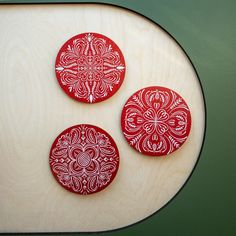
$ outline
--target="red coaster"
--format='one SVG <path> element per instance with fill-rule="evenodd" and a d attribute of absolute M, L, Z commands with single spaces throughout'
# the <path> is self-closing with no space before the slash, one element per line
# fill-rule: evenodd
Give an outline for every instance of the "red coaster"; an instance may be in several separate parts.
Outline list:
<path fill-rule="evenodd" d="M 100 102 L 114 95 L 121 85 L 124 79 L 125 73 L 125 61 L 122 53 L 118 46 L 110 39 L 103 35 L 96 33 L 85 33 L 74 36 L 63 45 L 58 54 L 56 59 L 55 68 L 57 80 L 64 91 L 71 97 L 81 102 L 92 103 Z"/>
<path fill-rule="evenodd" d="M 162 87 L 154 86 L 142 89 L 133 94 L 126 103 L 123 109 L 121 117 L 121 124 L 123 133 L 126 139 L 131 146 L 141 153 L 153 156 L 161 156 L 169 154 L 178 149 L 186 140 L 189 134 L 191 126 L 191 118 L 190 111 L 186 103 L 181 96 L 172 90 Z"/>
<path fill-rule="evenodd" d="M 70 191 L 83 195 L 95 193 L 100 191 L 107 187 L 112 181 L 116 175 L 119 165 L 119 154 L 117 146 L 111 136 L 106 132 L 100 128 L 92 125 L 84 124 L 80 124 L 69 128 L 63 131 L 55 140 L 51 148 L 49 160 L 52 173 L 58 182 L 65 188 Z"/>

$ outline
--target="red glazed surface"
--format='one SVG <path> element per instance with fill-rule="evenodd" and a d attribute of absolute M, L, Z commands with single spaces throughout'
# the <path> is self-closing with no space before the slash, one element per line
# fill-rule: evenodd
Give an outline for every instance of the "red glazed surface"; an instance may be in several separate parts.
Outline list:
<path fill-rule="evenodd" d="M 84 195 L 95 193 L 100 191 L 107 187 L 113 180 L 118 170 L 119 164 L 119 154 L 117 146 L 111 136 L 105 131 L 98 127 L 86 124 L 81 124 L 69 128 L 63 131 L 55 140 L 50 151 L 49 162 L 52 173 L 58 182 L 66 189 L 73 192 Z"/>
<path fill-rule="evenodd" d="M 142 89 L 133 94 L 126 103 L 123 109 L 121 117 L 121 125 L 123 133 L 126 139 L 131 146 L 141 153 L 153 156 L 161 156 L 169 154 L 181 147 L 186 140 L 189 134 L 191 126 L 191 116 L 189 108 L 183 98 L 178 94 L 172 90 L 164 87 L 153 86 Z"/>
<path fill-rule="evenodd" d="M 75 36 L 68 40 L 61 48 L 56 58 L 55 69 L 57 79 L 62 89 L 72 98 L 78 101 L 88 103 L 93 103 L 100 102 L 114 95 L 120 87 L 124 79 L 125 73 L 125 61 L 122 53 L 118 46 L 110 39 L 103 35 L 96 33 L 84 33 Z"/>

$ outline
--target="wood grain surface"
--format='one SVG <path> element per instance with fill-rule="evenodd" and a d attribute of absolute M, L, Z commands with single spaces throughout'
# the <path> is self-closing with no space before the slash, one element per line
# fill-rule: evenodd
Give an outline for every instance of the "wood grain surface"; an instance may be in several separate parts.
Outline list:
<path fill-rule="evenodd" d="M 0 43 L 1 47 L 0 68 L 0 153 L 0 232 L 16 232 L 95 231 L 109 230 L 129 225 L 142 219 L 155 212 L 167 203 L 178 191 L 189 176 L 197 160 L 202 143 L 204 131 L 205 119 L 203 98 L 198 79 L 191 64 L 185 54 L 172 38 L 159 27 L 141 16 L 125 10 L 111 6 L 78 4 L 78 5 L 11 5 L 0 6 Z M 103 102 L 91 105 L 77 102 L 66 95 L 59 86 L 54 73 L 54 64 L 57 53 L 64 42 L 74 35 L 87 31 L 100 33 L 109 37 L 119 45 L 125 57 L 127 69 L 125 80 L 118 92 L 111 98 Z M 190 107 L 192 118 L 192 128 L 187 142 L 177 151 L 165 158 L 151 157 L 141 155 L 128 145 L 123 136 L 120 127 L 120 117 L 122 108 L 125 102 L 136 90 L 152 85 L 165 86 L 174 90 L 182 96 Z M 116 142 L 120 153 L 120 166 L 117 176 L 111 185 L 101 192 L 87 196 L 81 196 L 67 191 L 56 182 L 50 171 L 48 160 L 49 151 L 53 141 L 58 134 L 66 128 L 79 123 L 89 123 L 100 127 L 109 132 Z"/>

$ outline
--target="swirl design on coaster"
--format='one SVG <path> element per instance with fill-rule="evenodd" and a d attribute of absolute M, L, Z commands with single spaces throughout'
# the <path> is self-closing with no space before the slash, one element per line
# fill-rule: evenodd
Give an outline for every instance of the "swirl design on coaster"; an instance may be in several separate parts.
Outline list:
<path fill-rule="evenodd" d="M 124 79 L 125 73 L 125 61 L 122 53 L 118 46 L 110 39 L 103 35 L 96 33 L 84 33 L 75 36 L 70 39 L 63 45 L 58 54 L 56 59 L 55 68 L 56 76 L 59 83 L 63 90 L 71 97 L 81 102 L 92 103 L 100 102 L 114 95 L 121 85 Z"/>
<path fill-rule="evenodd" d="M 52 173 L 58 182 L 65 188 L 70 191 L 80 194 L 85 195 L 101 191 L 110 184 L 116 175 L 119 165 L 119 153 L 116 144 L 109 134 L 100 128 L 95 126 L 85 124 L 81 124 L 69 128 L 62 132 L 55 140 L 51 148 L 49 160 Z"/>
<path fill-rule="evenodd" d="M 124 106 L 121 117 L 121 124 L 123 133 L 126 139 L 131 146 L 141 153 L 153 156 L 161 156 L 169 154 L 181 147 L 186 140 L 189 134 L 191 126 L 191 116 L 190 111 L 186 103 L 182 97 L 171 89 L 156 86 L 152 86 L 139 90 L 130 97 Z"/>

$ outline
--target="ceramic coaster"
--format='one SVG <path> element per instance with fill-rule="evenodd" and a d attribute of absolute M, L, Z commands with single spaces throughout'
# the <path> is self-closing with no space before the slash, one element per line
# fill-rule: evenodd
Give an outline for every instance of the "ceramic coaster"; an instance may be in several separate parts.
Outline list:
<path fill-rule="evenodd" d="M 178 94 L 172 90 L 164 87 L 153 86 L 142 89 L 133 94 L 126 103 L 123 109 L 121 117 L 121 124 L 123 133 L 126 139 L 131 146 L 141 153 L 153 156 L 161 156 L 169 154 L 175 151 L 180 147 L 181 147 L 186 140 L 189 134 L 191 125 L 191 117 L 189 108 L 183 98 Z"/>
<path fill-rule="evenodd" d="M 63 131 L 55 140 L 51 148 L 49 160 L 52 173 L 58 182 L 66 189 L 73 192 L 84 195 L 95 193 L 100 191 L 107 187 L 112 181 L 116 175 L 119 165 L 119 154 L 117 146 L 111 136 L 106 132 L 100 128 L 92 125 L 84 124 L 80 124 L 69 128 Z"/>
<path fill-rule="evenodd" d="M 64 91 L 71 97 L 81 102 L 92 103 L 100 102 L 114 95 L 121 85 L 124 79 L 125 73 L 125 61 L 122 53 L 118 46 L 110 39 L 103 35 L 96 33 L 84 33 L 75 36 L 68 40 L 61 48 L 56 58 L 55 69 L 57 80 Z"/>

